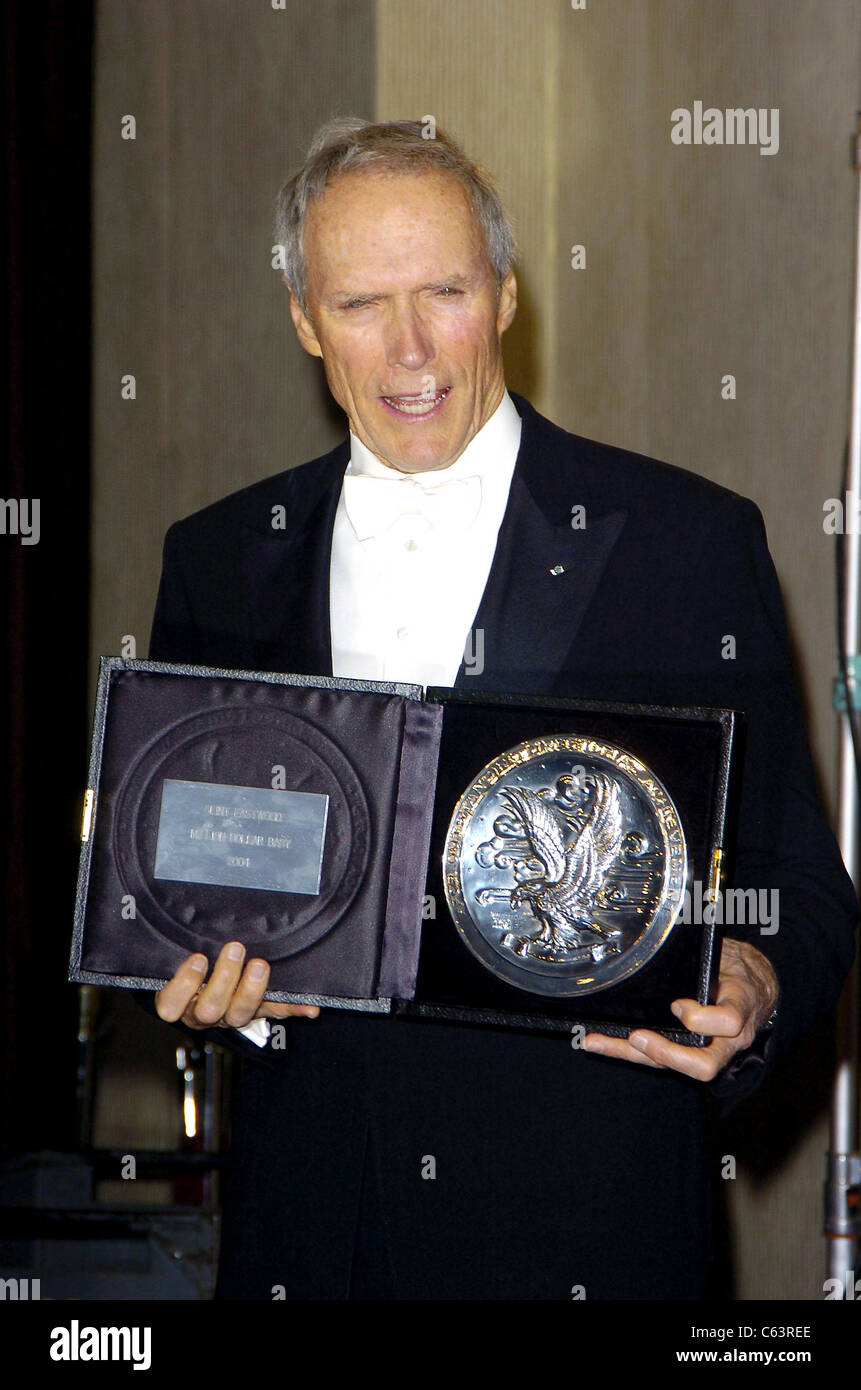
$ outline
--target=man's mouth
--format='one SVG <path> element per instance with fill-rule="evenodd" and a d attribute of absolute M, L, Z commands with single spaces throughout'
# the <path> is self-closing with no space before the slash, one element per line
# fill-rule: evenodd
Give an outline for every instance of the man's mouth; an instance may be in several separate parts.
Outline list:
<path fill-rule="evenodd" d="M 424 393 L 417 393 L 405 395 L 385 395 L 380 398 L 392 409 L 402 416 L 418 417 L 426 417 L 437 409 L 450 391 L 450 387 L 445 387 L 432 394 Z"/>

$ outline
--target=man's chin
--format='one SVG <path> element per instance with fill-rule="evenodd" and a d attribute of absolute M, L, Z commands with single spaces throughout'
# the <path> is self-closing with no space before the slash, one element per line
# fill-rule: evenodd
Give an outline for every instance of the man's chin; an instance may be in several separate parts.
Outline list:
<path fill-rule="evenodd" d="M 447 458 L 440 461 L 417 462 L 410 460 L 401 460 L 397 461 L 383 460 L 391 469 L 404 474 L 412 474 L 441 471 L 447 468 L 453 460 Z"/>
<path fill-rule="evenodd" d="M 387 401 L 379 401 L 369 415 L 375 424 L 374 437 L 366 434 L 365 442 L 378 459 L 399 472 L 414 473 L 444 469 L 454 462 L 469 442 L 468 437 L 462 438 L 455 419 L 451 415 L 451 387 L 440 403 L 429 415 L 400 417 Z"/>
<path fill-rule="evenodd" d="M 373 453 L 383 462 L 397 471 L 404 473 L 414 473 L 440 470 L 449 466 L 464 448 L 457 449 L 448 440 L 437 443 L 431 441 L 415 442 L 412 447 L 405 447 L 404 442 L 400 440 L 394 441 L 387 439 L 370 445 Z"/>

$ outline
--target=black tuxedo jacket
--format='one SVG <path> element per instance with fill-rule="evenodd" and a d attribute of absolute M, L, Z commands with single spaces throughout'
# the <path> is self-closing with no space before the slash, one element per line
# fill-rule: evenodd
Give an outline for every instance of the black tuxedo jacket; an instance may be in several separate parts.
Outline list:
<path fill-rule="evenodd" d="M 289 1022 L 287 1049 L 277 1052 L 218 1031 L 247 1057 L 237 1106 L 219 1285 L 223 1297 L 268 1298 L 281 1285 L 289 1297 L 569 1297 L 576 1285 L 590 1298 L 703 1297 L 707 1287 L 709 1230 L 703 1086 L 676 1074 L 583 1054 L 571 1048 L 569 1037 L 324 1011 L 318 1020 Z M 482 674 L 461 669 L 456 683 L 479 689 L 672 704 L 709 704 L 743 709 L 747 720 L 734 883 L 779 892 L 779 930 L 773 935 L 734 925 L 773 962 L 781 988 L 778 1022 L 711 1084 L 728 1108 L 756 1087 L 793 1040 L 835 1002 L 852 958 L 856 900 L 835 841 L 819 810 L 807 740 L 790 666 L 782 604 L 760 514 L 752 503 L 690 473 L 566 433 L 514 395 L 523 424 L 520 451 L 487 585 L 473 624 L 485 632 Z M 323 457 L 247 488 L 170 527 L 152 636 L 150 657 L 240 668 L 330 675 L 329 572 L 332 530 L 349 443 Z M 585 507 L 585 527 L 571 526 L 574 507 Z"/>

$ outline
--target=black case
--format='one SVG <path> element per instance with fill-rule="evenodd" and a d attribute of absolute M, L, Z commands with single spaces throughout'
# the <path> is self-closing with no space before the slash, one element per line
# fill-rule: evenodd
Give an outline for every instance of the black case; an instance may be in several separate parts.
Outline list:
<path fill-rule="evenodd" d="M 448 911 L 443 884 L 443 849 L 453 809 L 471 780 L 500 753 L 529 739 L 557 735 L 592 737 L 625 749 L 646 764 L 669 792 L 680 815 L 688 847 L 688 878 L 716 889 L 727 865 L 740 715 L 728 710 L 600 704 L 433 688 L 400 685 L 101 658 L 69 975 L 70 981 L 159 990 L 190 951 L 203 950 L 211 960 L 226 940 L 237 939 L 272 963 L 268 999 L 543 1030 L 568 1030 L 580 1025 L 620 1037 L 642 1025 L 694 1046 L 707 1041 L 680 1028 L 668 1006 L 678 996 L 708 1002 L 718 946 L 714 922 L 677 922 L 654 957 L 624 981 L 587 995 L 552 999 L 496 979 L 467 948 Z M 320 892 L 312 895 L 240 886 L 167 881 L 153 877 L 161 791 L 165 779 L 270 789 L 272 769 L 288 766 L 287 789 L 327 792 L 329 809 Z"/>

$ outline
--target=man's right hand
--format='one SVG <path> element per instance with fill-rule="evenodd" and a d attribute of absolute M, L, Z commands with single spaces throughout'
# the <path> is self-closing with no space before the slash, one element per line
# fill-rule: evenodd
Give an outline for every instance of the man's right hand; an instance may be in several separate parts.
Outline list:
<path fill-rule="evenodd" d="M 190 1029 L 205 1029 L 215 1026 L 241 1028 L 257 1017 L 283 1018 L 293 1016 L 315 1018 L 320 1014 L 317 1006 L 263 1001 L 262 997 L 268 985 L 270 965 L 259 958 L 252 958 L 243 968 L 246 951 L 242 943 L 230 942 L 221 949 L 208 981 L 203 984 L 209 962 L 203 954 L 192 954 L 181 964 L 172 978 L 155 997 L 156 1012 L 164 1021 L 181 1023 Z"/>

